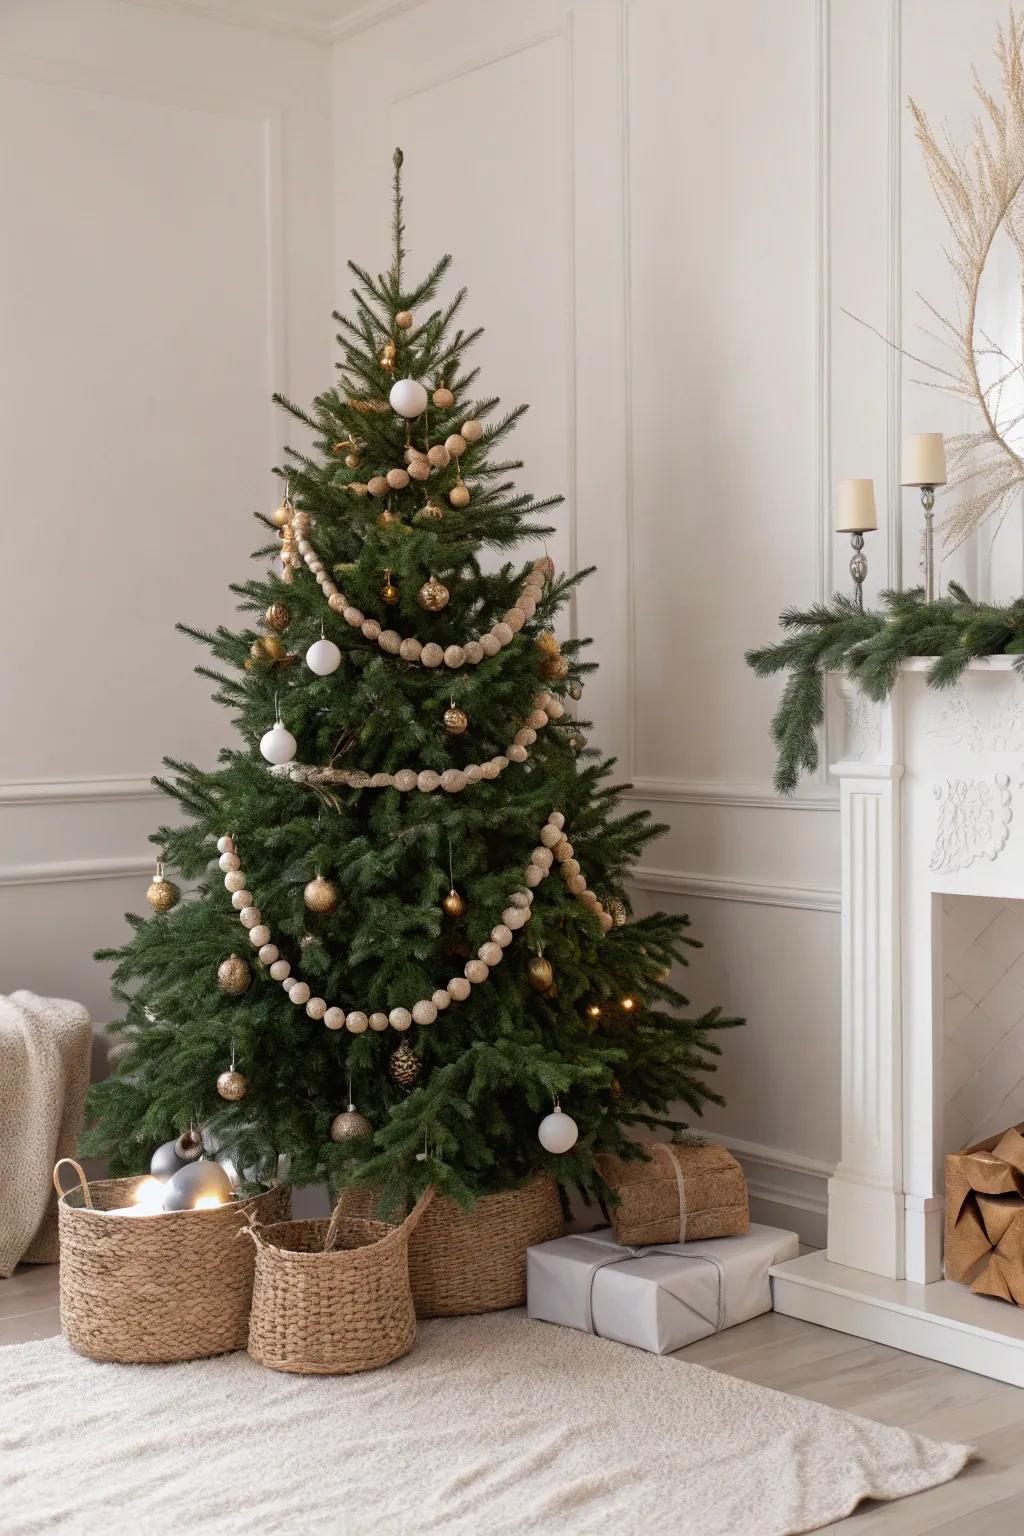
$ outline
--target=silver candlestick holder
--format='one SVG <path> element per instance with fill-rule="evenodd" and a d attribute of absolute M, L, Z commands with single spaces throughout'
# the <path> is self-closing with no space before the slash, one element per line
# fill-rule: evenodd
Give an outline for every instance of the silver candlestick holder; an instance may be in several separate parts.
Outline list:
<path fill-rule="evenodd" d="M 924 513 L 924 546 L 926 599 L 930 604 L 935 598 L 934 527 L 935 486 L 923 484 L 920 488 L 920 498 Z"/>
<path fill-rule="evenodd" d="M 904 441 L 902 462 L 901 485 L 918 489 L 924 513 L 924 555 L 926 600 L 930 603 L 935 600 L 936 579 L 934 549 L 934 510 L 936 488 L 948 483 L 943 434 L 939 433 L 919 433 L 907 436 Z"/>
<path fill-rule="evenodd" d="M 864 535 L 860 532 L 852 532 L 851 537 L 851 544 L 853 551 L 849 565 L 850 574 L 854 585 L 854 597 L 858 611 L 864 612 L 863 588 L 868 569 L 867 557 L 864 553 Z"/>

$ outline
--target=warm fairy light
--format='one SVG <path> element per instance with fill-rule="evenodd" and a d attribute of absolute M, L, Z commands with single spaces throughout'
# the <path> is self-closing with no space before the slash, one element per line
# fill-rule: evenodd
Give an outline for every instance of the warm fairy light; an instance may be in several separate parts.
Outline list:
<path fill-rule="evenodd" d="M 596 1004 L 587 1005 L 586 1012 L 588 1017 L 592 1019 L 597 1019 L 601 1017 L 602 1011 L 600 1005 Z"/>
<path fill-rule="evenodd" d="M 218 1196 L 211 1194 L 202 1196 L 195 1202 L 193 1209 L 197 1210 L 218 1208 L 224 1203 Z"/>
<path fill-rule="evenodd" d="M 624 1012 L 632 1012 L 636 1006 L 636 999 L 631 996 L 626 996 L 621 999 L 620 1005 Z"/>
<path fill-rule="evenodd" d="M 134 1194 L 133 1199 L 135 1204 L 155 1213 L 161 1210 L 163 1205 L 164 1186 L 157 1178 L 147 1177 L 140 1182 Z"/>

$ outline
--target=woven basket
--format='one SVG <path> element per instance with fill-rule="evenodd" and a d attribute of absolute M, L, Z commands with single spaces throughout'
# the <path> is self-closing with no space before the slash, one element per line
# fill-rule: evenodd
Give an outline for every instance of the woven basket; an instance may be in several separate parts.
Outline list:
<path fill-rule="evenodd" d="M 561 1235 L 565 1224 L 556 1182 L 539 1176 L 520 1188 L 480 1198 L 468 1213 L 450 1199 L 438 1198 L 431 1204 L 410 1243 L 408 1268 L 418 1317 L 469 1315 L 525 1305 L 526 1297 L 526 1248 Z M 368 1213 L 376 1207 L 372 1191 L 353 1192 L 359 1208 Z"/>
<path fill-rule="evenodd" d="M 142 1177 L 87 1182 L 82 1168 L 71 1159 L 62 1159 L 53 1170 L 59 1195 L 60 1273 L 60 1312 L 63 1333 L 74 1350 L 99 1362 L 158 1363 L 204 1358 L 246 1347 L 254 1268 L 252 1247 L 234 1241 L 251 1213 L 272 1221 L 290 1214 L 290 1190 L 278 1186 L 248 1201 L 233 1201 L 215 1209 L 125 1217 L 109 1215 L 112 1210 L 130 1205 Z M 66 1193 L 61 1189 L 58 1171 L 65 1162 L 76 1170 L 81 1186 Z"/>
<path fill-rule="evenodd" d="M 256 1269 L 247 1350 L 254 1360 L 272 1369 L 301 1374 L 347 1374 L 379 1368 L 407 1353 L 415 1341 L 416 1321 L 409 1281 L 408 1253 L 410 1236 L 433 1198 L 429 1189 L 400 1226 L 347 1214 L 352 1199 L 344 1192 L 329 1220 L 288 1221 L 264 1226 L 254 1219 L 245 1230 L 256 1245 Z"/>

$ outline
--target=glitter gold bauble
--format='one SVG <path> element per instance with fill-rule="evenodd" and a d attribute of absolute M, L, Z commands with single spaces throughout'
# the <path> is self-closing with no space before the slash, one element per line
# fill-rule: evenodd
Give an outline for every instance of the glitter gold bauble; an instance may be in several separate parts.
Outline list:
<path fill-rule="evenodd" d="M 340 898 L 336 887 L 332 882 L 319 875 L 307 883 L 304 889 L 304 903 L 309 910 L 319 914 L 330 914 L 336 907 Z"/>
<path fill-rule="evenodd" d="M 382 369 L 388 373 L 393 373 L 396 354 L 396 348 L 394 342 L 388 341 L 384 346 L 381 351 L 379 359 Z"/>
<path fill-rule="evenodd" d="M 354 1103 L 350 1103 L 346 1111 L 337 1115 L 332 1122 L 330 1130 L 331 1140 L 340 1143 L 370 1134 L 372 1127 L 368 1119 L 356 1110 Z"/>
<path fill-rule="evenodd" d="M 449 734 L 458 735 L 464 733 L 470 723 L 467 714 L 459 707 L 452 705 L 444 712 L 443 721 L 445 729 Z"/>
<path fill-rule="evenodd" d="M 282 529 L 288 524 L 292 516 L 293 508 L 290 502 L 286 498 L 274 511 L 271 516 L 271 520 L 275 527 Z"/>
<path fill-rule="evenodd" d="M 387 507 L 380 512 L 377 519 L 378 523 L 381 527 L 389 527 L 400 523 L 401 519 L 400 514 Z"/>
<path fill-rule="evenodd" d="M 602 903 L 605 909 L 612 918 L 615 926 L 624 926 L 628 919 L 628 914 L 624 903 L 618 897 L 607 897 Z"/>
<path fill-rule="evenodd" d="M 397 326 L 403 329 L 407 329 L 411 327 L 413 323 L 413 316 L 411 311 L 403 310 L 395 314 L 395 322 Z"/>
<path fill-rule="evenodd" d="M 237 954 L 232 954 L 219 965 L 217 972 L 217 983 L 221 990 L 230 995 L 239 995 L 245 991 L 249 984 L 251 975 L 248 964 Z"/>
<path fill-rule="evenodd" d="M 158 862 L 154 879 L 147 889 L 146 898 L 151 907 L 156 911 L 167 911 L 174 907 L 180 898 L 180 892 L 176 885 L 165 878 L 163 864 Z"/>
<path fill-rule="evenodd" d="M 448 498 L 451 505 L 457 508 L 463 508 L 469 505 L 471 497 L 468 487 L 463 483 L 459 481 L 451 490 Z"/>
<path fill-rule="evenodd" d="M 279 632 L 285 631 L 290 622 L 290 611 L 284 604 L 278 602 L 270 605 L 265 614 L 265 621 L 270 627 Z"/>
<path fill-rule="evenodd" d="M 417 595 L 420 605 L 429 612 L 439 612 L 448 604 L 450 596 L 448 588 L 432 574 L 428 581 L 421 586 Z"/>
<path fill-rule="evenodd" d="M 419 1081 L 421 1070 L 420 1063 L 412 1049 L 404 1040 L 401 1045 L 392 1053 L 388 1063 L 388 1072 L 394 1083 L 400 1087 L 410 1089 Z"/>
<path fill-rule="evenodd" d="M 446 410 L 450 408 L 454 402 L 454 396 L 451 390 L 442 385 L 436 388 L 433 392 L 432 398 L 433 402 L 439 409 Z"/>
<path fill-rule="evenodd" d="M 233 1068 L 219 1074 L 216 1084 L 218 1094 L 224 1099 L 231 1102 L 236 1102 L 244 1098 L 247 1091 L 247 1079 L 239 1072 Z"/>
<path fill-rule="evenodd" d="M 370 495 L 377 497 L 381 497 L 387 495 L 389 488 L 386 478 L 382 475 L 374 475 L 367 483 L 367 489 Z"/>
<path fill-rule="evenodd" d="M 546 679 L 556 680 L 565 677 L 568 672 L 568 660 L 560 654 L 545 657 L 541 666 L 541 675 Z"/>
<path fill-rule="evenodd" d="M 350 453 L 346 455 L 344 460 L 346 467 L 354 470 L 359 467 L 361 461 L 360 456 L 356 453 Z"/>
<path fill-rule="evenodd" d="M 444 516 L 444 510 L 436 501 L 428 501 L 425 505 L 417 514 L 417 516 L 425 519 L 436 520 L 441 520 Z"/>
<path fill-rule="evenodd" d="M 442 908 L 447 915 L 453 918 L 461 918 L 466 910 L 466 901 L 453 887 L 441 902 Z"/>
<path fill-rule="evenodd" d="M 551 987 L 554 981 L 554 971 L 550 962 L 542 956 L 537 955 L 530 958 L 526 966 L 527 978 L 530 986 L 539 993 L 547 992 Z"/>
<path fill-rule="evenodd" d="M 578 701 L 582 698 L 583 686 L 579 681 L 575 680 L 569 685 L 568 692 L 573 700 Z"/>
<path fill-rule="evenodd" d="M 384 603 L 390 606 L 396 605 L 399 601 L 400 597 L 399 589 L 391 580 L 390 571 L 385 571 L 385 581 L 380 590 L 380 595 Z"/>
<path fill-rule="evenodd" d="M 560 652 L 560 644 L 557 637 L 552 630 L 540 631 L 535 640 L 535 646 L 541 653 L 547 656 L 558 656 Z"/>

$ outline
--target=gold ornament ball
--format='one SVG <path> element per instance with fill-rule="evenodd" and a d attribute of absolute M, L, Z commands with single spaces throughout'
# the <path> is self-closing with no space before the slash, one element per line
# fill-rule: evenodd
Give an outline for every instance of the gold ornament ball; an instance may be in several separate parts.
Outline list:
<path fill-rule="evenodd" d="M 450 460 L 450 454 L 444 444 L 435 444 L 428 449 L 426 456 L 429 465 L 434 468 L 446 468 Z"/>
<path fill-rule="evenodd" d="M 368 1119 L 356 1110 L 354 1105 L 350 1104 L 348 1110 L 337 1115 L 332 1122 L 330 1130 L 331 1139 L 337 1143 L 355 1139 L 369 1134 L 373 1129 Z"/>
<path fill-rule="evenodd" d="M 624 926 L 627 922 L 628 916 L 625 904 L 618 898 L 612 897 L 605 900 L 603 904 L 616 926 Z"/>
<path fill-rule="evenodd" d="M 527 963 L 527 979 L 531 987 L 539 993 L 545 993 L 550 989 L 554 981 L 554 969 L 548 960 L 541 956 L 532 956 Z"/>
<path fill-rule="evenodd" d="M 405 1041 L 392 1053 L 388 1063 L 388 1072 L 394 1083 L 400 1087 L 410 1089 L 415 1086 L 419 1079 L 421 1070 L 420 1063 L 411 1047 Z"/>
<path fill-rule="evenodd" d="M 224 1099 L 231 1102 L 236 1102 L 244 1098 L 247 1091 L 247 1080 L 241 1073 L 233 1068 L 223 1072 L 218 1076 L 216 1085 L 218 1094 Z"/>
<path fill-rule="evenodd" d="M 443 899 L 441 905 L 446 915 L 456 919 L 462 917 L 466 910 L 466 903 L 463 897 L 453 887 Z"/>
<path fill-rule="evenodd" d="M 568 691 L 570 696 L 573 700 L 578 701 L 582 698 L 583 686 L 579 681 L 574 680 L 569 686 Z"/>
<path fill-rule="evenodd" d="M 377 519 L 378 525 L 382 527 L 391 527 L 401 522 L 400 514 L 387 507 L 380 512 Z"/>
<path fill-rule="evenodd" d="M 552 656 L 545 657 L 541 669 L 541 675 L 546 679 L 555 680 L 563 678 L 568 674 L 568 660 L 560 654 Z"/>
<path fill-rule="evenodd" d="M 359 467 L 361 461 L 360 456 L 356 453 L 350 453 L 346 455 L 344 460 L 346 467 L 354 470 Z"/>
<path fill-rule="evenodd" d="M 422 607 L 429 612 L 439 612 L 448 604 L 450 595 L 447 587 L 433 575 L 420 588 L 418 594 L 418 600 Z"/>
<path fill-rule="evenodd" d="M 310 910 L 319 914 L 329 914 L 336 908 L 339 898 L 337 889 L 333 883 L 318 874 L 314 879 L 307 883 L 304 889 L 304 904 Z"/>
<path fill-rule="evenodd" d="M 413 323 L 413 316 L 411 311 L 405 310 L 401 310 L 395 316 L 395 322 L 397 326 L 403 329 L 407 329 L 411 327 Z"/>
<path fill-rule="evenodd" d="M 285 631 L 290 622 L 290 610 L 282 603 L 273 603 L 266 609 L 265 620 L 268 625 L 279 632 Z"/>
<path fill-rule="evenodd" d="M 545 630 L 538 634 L 535 641 L 536 648 L 543 654 L 547 656 L 558 656 L 560 652 L 560 643 L 553 631 Z"/>
<path fill-rule="evenodd" d="M 282 501 L 272 514 L 271 520 L 275 527 L 282 530 L 289 522 L 292 515 L 293 509 L 290 503 L 286 501 Z"/>
<path fill-rule="evenodd" d="M 435 389 L 432 396 L 433 403 L 440 409 L 445 410 L 449 409 L 454 403 L 454 396 L 451 390 L 442 385 Z"/>
<path fill-rule="evenodd" d="M 156 911 L 160 912 L 169 910 L 175 906 L 180 897 L 180 892 L 176 885 L 161 876 L 153 880 L 147 889 L 146 898 L 150 906 Z"/>
<path fill-rule="evenodd" d="M 387 471 L 386 479 L 389 487 L 394 490 L 401 490 L 407 488 L 410 482 L 410 476 L 406 469 L 397 467 L 393 467 Z"/>
<path fill-rule="evenodd" d="M 240 995 L 247 989 L 251 978 L 250 967 L 238 954 L 232 954 L 218 965 L 217 982 L 221 990 L 229 995 Z"/>
<path fill-rule="evenodd" d="M 456 508 L 463 508 L 469 505 L 471 497 L 468 487 L 463 483 L 459 481 L 451 490 L 448 498 L 451 505 Z"/>
<path fill-rule="evenodd" d="M 444 516 L 444 509 L 436 502 L 429 500 L 417 515 L 421 517 L 433 520 L 441 520 Z"/>
<path fill-rule="evenodd" d="M 457 735 L 464 733 L 470 723 L 467 714 L 459 707 L 453 705 L 444 712 L 443 723 L 448 734 Z"/>
<path fill-rule="evenodd" d="M 381 497 L 387 494 L 389 488 L 387 480 L 383 475 L 374 475 L 367 483 L 367 489 L 370 495 L 377 497 Z"/>
<path fill-rule="evenodd" d="M 387 573 L 386 579 L 380 590 L 380 595 L 384 603 L 390 606 L 394 606 L 399 602 L 400 596 L 399 590 L 395 584 L 390 580 L 390 573 Z"/>

